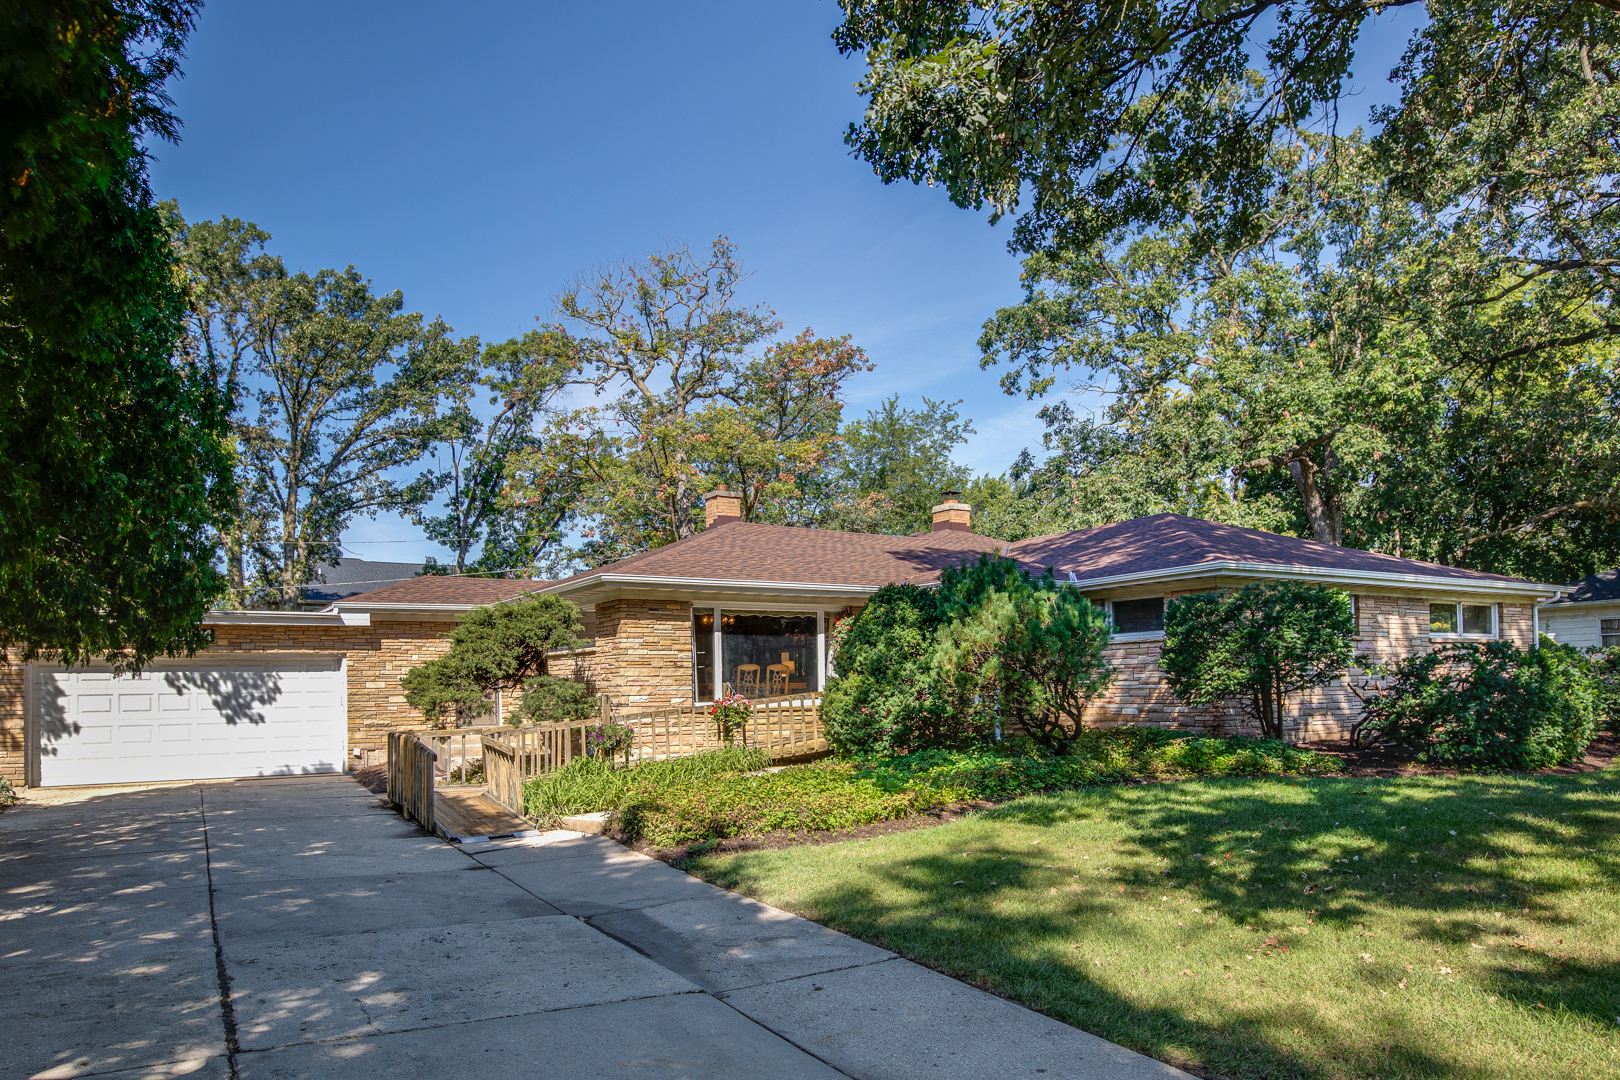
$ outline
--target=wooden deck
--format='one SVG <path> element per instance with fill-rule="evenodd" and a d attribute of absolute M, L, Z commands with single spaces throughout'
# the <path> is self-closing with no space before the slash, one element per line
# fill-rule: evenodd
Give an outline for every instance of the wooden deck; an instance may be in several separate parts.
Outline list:
<path fill-rule="evenodd" d="M 464 840 L 471 838 L 507 836 L 535 829 L 531 823 L 505 809 L 487 796 L 483 786 L 440 786 L 434 792 L 435 821 L 439 831 L 449 839 Z"/>

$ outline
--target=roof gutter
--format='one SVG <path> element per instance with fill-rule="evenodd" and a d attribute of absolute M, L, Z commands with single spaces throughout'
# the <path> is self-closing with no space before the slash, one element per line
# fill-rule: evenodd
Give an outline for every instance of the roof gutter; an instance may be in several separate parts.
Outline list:
<path fill-rule="evenodd" d="M 370 626 L 370 614 L 342 612 L 329 608 L 316 612 L 258 611 L 250 610 L 210 610 L 202 620 L 202 625 L 245 626 L 323 626 L 330 627 L 353 626 Z"/>

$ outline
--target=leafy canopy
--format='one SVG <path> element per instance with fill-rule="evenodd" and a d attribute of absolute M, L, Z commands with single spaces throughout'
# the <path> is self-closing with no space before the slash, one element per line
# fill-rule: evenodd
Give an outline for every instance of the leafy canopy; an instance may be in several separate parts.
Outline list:
<path fill-rule="evenodd" d="M 191 2 L 22 1 L 0 12 L 0 177 L 0 544 L 0 644 L 78 664 L 104 654 L 117 666 L 140 666 L 157 655 L 195 652 L 209 641 L 200 620 L 226 584 L 214 565 L 213 527 L 230 513 L 230 462 L 225 434 L 230 400 L 180 348 L 187 302 L 161 216 L 148 187 L 142 135 L 173 139 L 179 127 L 163 85 L 175 72 L 199 5 Z"/>

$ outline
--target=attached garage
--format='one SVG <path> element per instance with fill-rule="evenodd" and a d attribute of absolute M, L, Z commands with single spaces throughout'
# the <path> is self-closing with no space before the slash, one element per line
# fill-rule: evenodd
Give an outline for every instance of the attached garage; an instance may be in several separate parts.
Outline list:
<path fill-rule="evenodd" d="M 107 667 L 70 670 L 43 664 L 30 665 L 28 691 L 29 728 L 37 751 L 37 785 L 50 786 L 167 781 L 342 772 L 348 735 L 345 660 L 341 655 L 206 656 L 158 662 L 139 674 L 115 676 Z"/>

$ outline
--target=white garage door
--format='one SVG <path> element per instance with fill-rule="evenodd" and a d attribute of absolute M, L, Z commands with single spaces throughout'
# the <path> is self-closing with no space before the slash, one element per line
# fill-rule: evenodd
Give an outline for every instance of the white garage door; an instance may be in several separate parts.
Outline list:
<path fill-rule="evenodd" d="M 346 744 L 346 697 L 340 656 L 316 656 L 288 659 L 159 662 L 142 674 L 114 676 L 108 669 L 62 669 L 39 664 L 32 668 L 31 709 L 39 753 L 39 781 L 43 786 L 161 781 L 341 772 Z"/>

